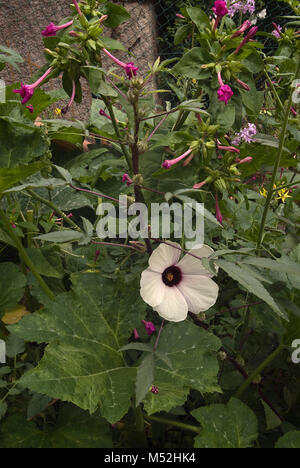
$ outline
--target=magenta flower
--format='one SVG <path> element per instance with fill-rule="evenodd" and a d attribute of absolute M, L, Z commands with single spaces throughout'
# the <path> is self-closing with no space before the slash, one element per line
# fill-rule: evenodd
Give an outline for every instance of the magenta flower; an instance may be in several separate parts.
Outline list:
<path fill-rule="evenodd" d="M 171 168 L 171 167 L 179 162 L 187 156 L 194 150 L 190 149 L 189 150 L 177 158 L 172 160 L 165 160 L 161 166 L 167 169 Z"/>
<path fill-rule="evenodd" d="M 76 84 L 74 80 L 72 80 L 72 91 L 71 96 L 69 102 L 65 108 L 62 111 L 63 114 L 66 114 L 71 107 L 74 101 L 76 93 Z"/>
<path fill-rule="evenodd" d="M 224 85 L 220 87 L 217 93 L 218 93 L 218 97 L 219 101 L 223 101 L 227 105 L 229 100 L 230 100 L 234 93 L 233 92 L 229 85 Z"/>
<path fill-rule="evenodd" d="M 152 386 L 151 391 L 153 394 L 158 394 L 159 392 L 159 391 L 158 387 L 154 386 Z"/>
<path fill-rule="evenodd" d="M 124 183 L 125 181 L 128 187 L 133 183 L 133 181 L 129 176 L 127 173 L 125 173 L 122 178 L 122 180 Z"/>
<path fill-rule="evenodd" d="M 214 13 L 215 13 L 217 17 L 221 17 L 221 18 L 227 14 L 228 12 L 227 5 L 226 1 L 220 0 L 216 0 L 213 8 L 212 9 Z"/>
<path fill-rule="evenodd" d="M 43 36 L 48 37 L 55 36 L 57 31 L 61 30 L 70 26 L 71 24 L 72 26 L 73 20 L 62 25 L 58 25 L 58 26 L 51 22 L 41 33 Z"/>
<path fill-rule="evenodd" d="M 31 105 L 26 106 L 26 107 L 29 111 L 31 113 L 35 112 L 34 111 L 33 105 L 29 104 Z"/>
<path fill-rule="evenodd" d="M 156 332 L 156 328 L 154 324 L 152 322 L 148 322 L 144 320 L 142 320 L 142 322 L 145 328 L 148 335 L 150 336 L 154 333 Z"/>
<path fill-rule="evenodd" d="M 79 16 L 82 16 L 82 13 L 78 4 L 77 0 L 73 0 L 74 5 Z"/>
<path fill-rule="evenodd" d="M 221 72 L 219 72 L 218 75 L 218 82 L 219 80 L 220 87 L 217 92 L 219 101 L 223 101 L 227 106 L 228 101 L 230 100 L 234 93 L 229 85 L 225 85 L 223 81 L 221 76 Z"/>
<path fill-rule="evenodd" d="M 137 71 L 140 69 L 137 67 L 136 68 L 133 62 L 130 62 L 126 64 L 125 70 L 128 78 L 131 79 L 132 77 L 137 75 Z"/>
<path fill-rule="evenodd" d="M 110 120 L 112 120 L 110 116 L 102 109 L 100 109 L 99 113 L 100 115 L 105 117 Z"/>
<path fill-rule="evenodd" d="M 22 99 L 22 104 L 26 104 L 30 99 L 33 96 L 35 88 L 52 72 L 52 68 L 49 68 L 43 75 L 42 77 L 38 79 L 35 83 L 29 85 L 21 83 L 21 87 L 22 88 L 13 90 L 13 92 L 21 95 Z"/>
<path fill-rule="evenodd" d="M 140 337 L 138 332 L 136 328 L 133 330 L 133 334 L 135 339 L 139 339 Z"/>
<path fill-rule="evenodd" d="M 218 197 L 217 192 L 215 196 L 216 208 L 216 217 L 217 221 L 221 224 L 223 223 L 223 218 L 222 214 L 220 210 L 218 199 Z"/>
<path fill-rule="evenodd" d="M 182 14 L 176 13 L 176 17 L 180 18 L 181 19 L 185 19 L 185 18 Z"/>
<path fill-rule="evenodd" d="M 135 66 L 133 62 L 125 63 L 118 59 L 110 53 L 107 49 L 103 48 L 103 52 L 117 64 L 124 69 L 126 73 L 128 78 L 131 79 L 136 75 L 139 68 Z"/>

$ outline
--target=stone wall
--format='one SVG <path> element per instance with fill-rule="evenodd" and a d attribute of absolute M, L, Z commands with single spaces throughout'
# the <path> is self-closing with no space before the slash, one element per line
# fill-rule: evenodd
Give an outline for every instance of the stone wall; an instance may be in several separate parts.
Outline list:
<path fill-rule="evenodd" d="M 0 77 L 10 84 L 17 81 L 27 82 L 29 78 L 44 62 L 41 30 L 52 21 L 56 24 L 70 14 L 70 0 L 6 0 L 0 2 L 0 43 L 17 51 L 24 59 L 24 64 L 20 64 L 20 73 L 12 67 L 8 66 L 0 73 Z M 107 29 L 106 34 L 121 41 L 134 56 L 134 60 L 142 72 L 148 67 L 148 62 L 153 63 L 157 56 L 156 31 L 156 16 L 151 0 L 141 3 L 134 1 L 119 1 L 127 10 L 131 14 L 131 18 L 124 24 L 112 31 Z M 83 103 L 72 108 L 72 117 L 79 118 L 87 115 L 91 100 L 89 92 L 85 90 Z M 51 87 L 58 87 L 60 83 L 50 84 Z"/>

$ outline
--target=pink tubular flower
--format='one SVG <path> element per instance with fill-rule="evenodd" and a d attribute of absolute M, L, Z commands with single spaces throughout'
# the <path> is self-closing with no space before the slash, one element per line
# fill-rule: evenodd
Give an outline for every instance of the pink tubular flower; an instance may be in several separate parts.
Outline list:
<path fill-rule="evenodd" d="M 76 85 L 74 80 L 72 80 L 72 93 L 69 102 L 65 108 L 62 111 L 63 114 L 66 114 L 72 105 L 74 101 L 76 93 Z"/>
<path fill-rule="evenodd" d="M 78 16 L 82 16 L 82 13 L 79 7 L 77 0 L 73 0 L 74 5 L 78 14 L 80 15 Z"/>
<path fill-rule="evenodd" d="M 124 69 L 129 79 L 132 79 L 133 76 L 136 76 L 137 72 L 139 69 L 137 66 L 136 68 L 133 62 L 124 63 L 111 54 L 107 49 L 103 48 L 103 52 L 117 64 Z"/>
<path fill-rule="evenodd" d="M 144 320 L 142 320 L 142 322 L 145 328 L 148 335 L 150 336 L 154 333 L 156 332 L 156 328 L 154 324 L 152 322 L 148 322 Z"/>
<path fill-rule="evenodd" d="M 223 218 L 222 214 L 220 210 L 218 199 L 218 197 L 217 192 L 215 196 L 216 208 L 216 217 L 217 221 L 221 224 L 223 223 Z"/>
<path fill-rule="evenodd" d="M 126 172 L 122 177 L 122 180 L 124 183 L 125 181 L 128 187 L 133 183 L 133 181 Z"/>
<path fill-rule="evenodd" d="M 185 18 L 182 14 L 176 13 L 176 17 L 180 18 L 181 19 L 185 19 Z"/>
<path fill-rule="evenodd" d="M 245 44 L 249 42 L 256 34 L 259 29 L 256 25 L 249 30 L 249 31 L 246 36 L 234 52 L 234 54 L 237 54 Z"/>
<path fill-rule="evenodd" d="M 290 108 L 292 114 L 293 114 L 294 117 L 297 117 L 298 115 L 297 111 L 292 107 L 291 106 L 291 110 Z"/>
<path fill-rule="evenodd" d="M 193 189 L 201 189 L 207 182 L 206 180 L 198 184 L 195 184 L 193 187 Z"/>
<path fill-rule="evenodd" d="M 35 88 L 52 72 L 52 68 L 49 68 L 43 75 L 42 77 L 38 79 L 35 83 L 28 85 L 21 83 L 21 87 L 22 88 L 13 90 L 14 93 L 17 93 L 21 95 L 22 99 L 22 104 L 26 104 L 30 99 L 33 96 Z"/>
<path fill-rule="evenodd" d="M 192 151 L 194 150 L 190 149 L 189 150 L 177 158 L 172 160 L 165 160 L 161 166 L 167 169 L 171 168 L 171 167 L 179 162 L 187 156 L 192 153 Z"/>
<path fill-rule="evenodd" d="M 250 20 L 246 20 L 240 27 L 231 37 L 231 39 L 232 39 L 241 35 L 250 27 L 251 27 L 252 24 Z"/>
<path fill-rule="evenodd" d="M 236 163 L 240 165 L 240 164 L 244 164 L 247 163 L 252 162 L 253 158 L 251 157 L 247 157 L 243 159 L 242 160 L 238 159 L 237 158 Z"/>
<path fill-rule="evenodd" d="M 136 328 L 133 330 L 133 334 L 135 339 L 139 339 L 140 337 L 138 332 Z"/>
<path fill-rule="evenodd" d="M 232 146 L 223 146 L 219 144 L 218 143 L 218 147 L 217 145 L 218 150 L 228 151 L 234 153 L 238 153 L 239 155 L 240 151 L 239 149 Z"/>
<path fill-rule="evenodd" d="M 236 79 L 236 81 L 241 87 L 247 91 L 250 91 L 250 88 L 246 83 L 239 79 Z"/>
<path fill-rule="evenodd" d="M 48 37 L 55 36 L 57 31 L 64 29 L 72 25 L 73 21 L 71 21 L 61 25 L 55 25 L 55 24 L 51 22 L 41 33 L 43 36 Z"/>

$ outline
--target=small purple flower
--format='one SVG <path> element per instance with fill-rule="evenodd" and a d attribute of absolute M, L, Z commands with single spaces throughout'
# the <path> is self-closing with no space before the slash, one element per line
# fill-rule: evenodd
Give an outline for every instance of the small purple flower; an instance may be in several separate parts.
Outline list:
<path fill-rule="evenodd" d="M 256 6 L 255 5 L 255 0 L 246 0 L 238 1 L 232 0 L 231 4 L 229 7 L 228 13 L 231 17 L 238 13 L 238 12 L 244 14 L 248 13 L 253 14 L 255 11 Z"/>
<path fill-rule="evenodd" d="M 243 141 L 248 143 L 252 143 L 256 141 L 254 137 L 257 133 L 257 129 L 255 124 L 253 124 L 249 123 L 246 128 L 245 126 L 235 137 L 233 141 L 232 139 L 232 144 L 237 145 L 238 145 Z"/>
<path fill-rule="evenodd" d="M 142 320 L 142 322 L 145 328 L 148 335 L 150 336 L 154 333 L 156 332 L 156 328 L 154 324 L 152 322 L 148 322 L 144 320 Z"/>
<path fill-rule="evenodd" d="M 273 36 L 275 36 L 278 40 L 281 36 L 282 27 L 281 26 L 276 24 L 277 23 L 272 23 L 272 24 L 274 28 L 274 30 L 272 32 Z"/>

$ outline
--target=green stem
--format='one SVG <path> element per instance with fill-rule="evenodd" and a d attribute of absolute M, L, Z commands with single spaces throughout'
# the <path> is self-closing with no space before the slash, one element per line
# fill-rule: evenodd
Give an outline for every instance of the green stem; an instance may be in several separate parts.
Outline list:
<path fill-rule="evenodd" d="M 180 428 L 180 429 L 192 432 L 199 434 L 200 430 L 201 430 L 200 427 L 183 423 L 178 421 L 172 420 L 162 417 L 152 415 L 147 417 L 148 420 L 157 422 L 163 424 L 172 425 L 172 426 Z"/>
<path fill-rule="evenodd" d="M 76 223 L 75 223 L 69 218 L 65 215 L 65 213 L 60 210 L 53 202 L 46 199 L 37 194 L 32 190 L 31 189 L 27 189 L 27 193 L 33 198 L 47 206 L 60 215 L 60 217 L 64 219 L 64 221 L 68 224 L 74 229 L 78 231 L 82 230 L 77 225 Z"/>
<path fill-rule="evenodd" d="M 23 246 L 20 240 L 16 235 L 9 221 L 4 212 L 0 209 L 0 217 L 10 236 L 15 245 L 18 250 L 20 258 L 21 258 L 30 270 L 37 280 L 42 289 L 51 300 L 55 300 L 55 295 L 54 295 L 36 269 L 34 265 Z"/>
<path fill-rule="evenodd" d="M 282 102 L 272 81 L 266 69 L 265 68 L 264 73 L 270 86 L 282 112 L 285 112 L 285 110 L 284 106 Z"/>
<path fill-rule="evenodd" d="M 264 234 L 266 221 L 270 204 L 272 200 L 273 194 L 273 189 L 280 163 L 283 152 L 284 145 L 286 137 L 288 121 L 289 120 L 290 110 L 292 102 L 293 90 L 292 90 L 286 106 L 284 118 L 283 125 L 280 138 L 279 147 L 276 160 L 274 166 L 269 188 L 267 197 L 262 218 L 258 239 L 257 245 L 257 249 L 259 249 L 262 243 Z M 299 60 L 295 75 L 295 79 L 297 79 L 299 73 L 300 67 L 300 62 Z"/>
<path fill-rule="evenodd" d="M 107 108 L 111 118 L 114 129 L 119 140 L 122 141 L 122 138 L 118 125 L 113 108 L 113 107 L 110 101 L 107 97 L 103 96 L 101 96 L 101 97 Z M 132 169 L 132 166 L 129 154 L 127 149 L 124 145 L 124 144 L 120 142 L 120 145 L 129 168 Z"/>
<path fill-rule="evenodd" d="M 282 343 L 263 361 L 263 363 L 258 366 L 243 383 L 236 392 L 235 397 L 239 398 L 242 394 L 248 387 L 258 375 L 262 373 L 262 372 L 277 356 L 283 350 L 284 346 Z"/>

